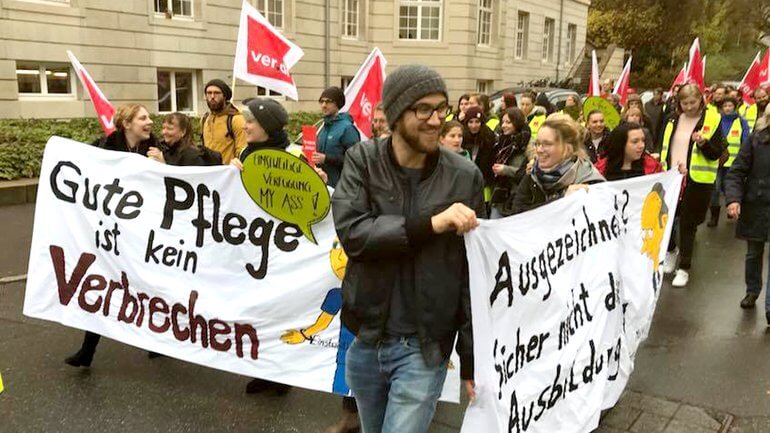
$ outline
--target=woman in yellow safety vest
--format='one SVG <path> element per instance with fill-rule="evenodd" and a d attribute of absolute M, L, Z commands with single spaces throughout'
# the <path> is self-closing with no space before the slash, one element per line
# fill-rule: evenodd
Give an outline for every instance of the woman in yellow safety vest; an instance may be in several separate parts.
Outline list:
<path fill-rule="evenodd" d="M 675 288 L 687 286 L 691 266 L 694 240 L 698 225 L 704 222 L 717 175 L 719 160 L 726 148 L 726 141 L 719 128 L 721 117 L 720 112 L 707 109 L 702 93 L 696 85 L 688 84 L 679 89 L 677 110 L 666 120 L 661 145 L 661 161 L 666 169 L 677 167 L 682 171 L 686 166 L 687 174 L 680 199 L 677 220 L 678 241 L 672 236 L 663 271 L 669 273 L 676 271 L 672 284 Z"/>

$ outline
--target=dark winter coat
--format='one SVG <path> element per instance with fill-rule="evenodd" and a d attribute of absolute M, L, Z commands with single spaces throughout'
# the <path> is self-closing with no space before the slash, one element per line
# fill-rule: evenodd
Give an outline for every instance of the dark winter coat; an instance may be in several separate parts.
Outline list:
<path fill-rule="evenodd" d="M 496 158 L 495 163 L 503 164 L 504 166 L 500 174 L 495 176 L 491 199 L 491 204 L 504 216 L 508 216 L 512 214 L 512 209 L 513 199 L 518 185 L 526 173 L 527 157 L 526 152 L 531 135 L 530 128 L 527 125 L 523 130 L 515 133 L 510 136 L 501 135 L 495 149 Z"/>
<path fill-rule="evenodd" d="M 609 145 L 609 141 L 610 131 L 606 127 L 602 134 L 601 140 L 598 145 L 599 146 L 594 146 L 592 138 L 590 132 L 586 132 L 584 143 L 585 147 L 591 162 L 594 163 L 600 158 L 604 157 L 606 152 L 607 146 Z"/>
<path fill-rule="evenodd" d="M 179 143 L 173 146 L 170 146 L 164 142 L 160 142 L 160 148 L 163 153 L 163 157 L 166 164 L 177 166 L 203 166 L 207 165 L 203 157 L 203 152 L 201 148 L 192 144 L 183 145 Z"/>
<path fill-rule="evenodd" d="M 657 139 L 662 122 L 664 118 L 664 109 L 665 105 L 662 101 L 660 104 L 656 104 L 654 100 L 649 100 L 644 106 L 644 110 L 646 114 L 650 121 L 650 130 L 653 138 L 653 142 L 657 143 Z"/>
<path fill-rule="evenodd" d="M 463 148 L 469 151 L 471 155 L 475 155 L 474 161 L 481 172 L 485 182 L 485 186 L 492 186 L 494 179 L 494 174 L 492 170 L 492 166 L 494 162 L 495 154 L 494 148 L 497 140 L 495 133 L 485 124 L 482 124 L 479 132 L 475 134 L 471 134 L 465 126 L 463 133 Z"/>
<path fill-rule="evenodd" d="M 770 128 L 755 132 L 743 143 L 737 156 L 724 180 L 726 203 L 741 203 L 741 211 L 736 229 L 736 236 L 741 239 L 767 242 L 770 238 Z"/>
<path fill-rule="evenodd" d="M 532 170 L 531 174 L 524 177 L 519 185 L 514 199 L 512 209 L 514 215 L 523 212 L 534 209 L 563 197 L 570 185 L 577 184 L 593 184 L 606 181 L 605 180 L 590 161 L 582 158 L 576 158 L 575 163 L 568 172 L 564 174 L 558 182 L 548 189 L 541 183 L 536 174 L 535 170 Z"/>
<path fill-rule="evenodd" d="M 622 171 L 619 167 L 609 168 L 609 159 L 606 157 L 598 160 L 595 165 L 600 174 L 608 181 L 621 180 L 651 174 L 662 172 L 663 170 L 662 164 L 648 153 L 645 152 L 640 160 L 636 161 L 632 166 L 630 171 Z"/>
<path fill-rule="evenodd" d="M 115 131 L 108 136 L 104 136 L 94 141 L 91 145 L 107 150 L 123 152 L 136 153 L 143 156 L 147 156 L 147 153 L 150 147 L 159 147 L 160 145 L 158 140 L 152 133 L 149 138 L 139 143 L 135 149 L 129 149 L 125 136 L 124 131 Z"/>

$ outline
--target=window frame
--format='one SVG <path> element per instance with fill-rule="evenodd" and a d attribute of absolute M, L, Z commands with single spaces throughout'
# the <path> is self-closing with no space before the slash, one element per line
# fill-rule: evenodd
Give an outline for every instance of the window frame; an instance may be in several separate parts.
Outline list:
<path fill-rule="evenodd" d="M 396 40 L 400 41 L 415 42 L 442 42 L 443 38 L 444 10 L 444 0 L 399 0 L 396 6 L 398 10 L 396 17 L 398 25 L 396 27 L 397 36 Z M 415 30 L 416 38 L 401 38 L 401 17 L 401 7 L 416 7 L 417 11 L 416 20 L 417 24 Z M 423 13 L 424 9 L 438 9 L 438 18 L 437 39 L 427 38 L 422 38 L 422 33 L 424 29 L 422 25 Z M 429 31 L 433 29 L 430 27 Z"/>
<path fill-rule="evenodd" d="M 270 0 L 256 0 L 254 6 L 268 21 L 274 27 L 281 30 L 286 30 L 286 0 L 271 0 L 276 2 L 280 2 L 280 9 L 279 13 L 273 12 L 274 15 L 280 15 L 281 24 L 279 26 L 270 19 L 271 9 L 269 8 Z M 260 4 L 264 4 L 264 8 L 260 7 Z"/>
<path fill-rule="evenodd" d="M 279 93 L 261 86 L 256 86 L 255 96 L 259 97 L 272 99 L 281 102 L 286 101 L 285 95 Z M 260 94 L 260 91 L 264 91 L 266 94 Z M 277 93 L 274 95 L 270 93 Z"/>
<path fill-rule="evenodd" d="M 15 65 L 18 100 L 55 100 L 59 101 L 66 100 L 77 100 L 77 89 L 76 74 L 71 65 L 61 63 L 59 67 L 67 67 L 69 72 L 70 89 L 70 93 L 48 93 L 48 85 L 46 72 L 48 68 L 56 68 L 57 62 L 45 63 L 47 62 L 17 60 Z M 41 92 L 39 93 L 30 93 L 18 91 L 18 75 L 20 61 L 22 63 L 27 62 L 31 64 L 37 64 L 38 68 L 38 76 Z"/>
<path fill-rule="evenodd" d="M 494 0 L 478 0 L 477 17 L 477 45 L 486 47 L 490 47 L 492 44 L 494 5 Z M 486 34 L 482 31 L 486 24 Z M 483 40 L 485 35 L 486 42 Z M 488 2 L 488 6 L 484 5 Z"/>
<path fill-rule="evenodd" d="M 549 17 L 545 17 L 542 38 L 541 63 L 553 63 L 554 45 L 554 40 L 556 24 L 556 20 Z M 546 31 L 550 29 L 550 32 Z"/>
<path fill-rule="evenodd" d="M 575 60 L 577 54 L 576 50 L 577 42 L 577 24 L 568 23 L 567 30 L 567 47 L 566 51 L 567 59 L 566 64 L 569 65 L 573 64 Z"/>
<path fill-rule="evenodd" d="M 486 80 L 478 79 L 480 80 L 476 80 L 476 93 L 484 94 L 489 95 L 490 90 L 492 86 L 492 80 Z"/>
<path fill-rule="evenodd" d="M 153 9 L 155 17 L 162 18 L 169 17 L 174 20 L 191 21 L 195 21 L 195 0 L 179 0 L 180 2 L 184 2 L 189 3 L 190 11 L 190 15 L 177 14 L 173 13 L 173 0 L 153 0 Z M 167 12 L 161 12 L 155 9 L 156 5 L 164 1 L 165 1 L 167 5 Z"/>
<path fill-rule="evenodd" d="M 523 60 L 527 58 L 529 38 L 529 33 L 530 13 L 525 11 L 517 11 L 516 38 L 514 46 L 514 58 L 518 60 Z M 522 27 L 522 18 L 524 22 L 524 27 Z"/>
<path fill-rule="evenodd" d="M 341 19 L 342 27 L 341 36 L 346 39 L 357 40 L 361 39 L 361 32 L 362 4 L 361 0 L 342 0 L 342 15 Z M 347 30 L 354 24 L 355 34 L 349 34 Z M 355 2 L 355 11 L 349 8 L 351 2 Z M 351 14 L 355 14 L 355 19 L 350 21 Z"/>
<path fill-rule="evenodd" d="M 196 70 L 184 69 L 156 68 L 156 93 L 158 89 L 157 74 L 161 72 L 166 72 L 170 74 L 169 79 L 170 91 L 172 96 L 171 103 L 171 111 L 161 111 L 160 106 L 160 94 L 157 94 L 156 101 L 158 107 L 157 112 L 159 114 L 167 114 L 175 112 L 180 112 L 186 114 L 197 114 L 198 110 L 198 79 Z M 192 89 L 192 111 L 178 111 L 177 101 L 176 74 L 178 73 L 189 73 L 192 77 L 192 81 L 191 85 Z"/>

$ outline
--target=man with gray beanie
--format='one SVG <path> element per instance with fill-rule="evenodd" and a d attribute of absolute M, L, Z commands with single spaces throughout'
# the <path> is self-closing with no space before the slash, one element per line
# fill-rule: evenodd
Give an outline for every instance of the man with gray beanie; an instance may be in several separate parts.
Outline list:
<path fill-rule="evenodd" d="M 336 230 L 349 260 L 343 291 L 342 321 L 356 336 L 346 355 L 346 380 L 356 400 L 364 433 L 427 433 L 447 372 L 447 365 L 454 341 L 461 360 L 461 375 L 469 396 L 473 398 L 473 360 L 468 273 L 462 234 L 475 228 L 484 211 L 482 174 L 474 164 L 461 156 L 439 147 L 439 131 L 448 112 L 446 85 L 439 74 L 423 65 L 408 65 L 397 68 L 384 82 L 382 103 L 392 134 L 390 138 L 376 138 L 359 144 L 347 151 L 343 172 L 331 200 Z"/>

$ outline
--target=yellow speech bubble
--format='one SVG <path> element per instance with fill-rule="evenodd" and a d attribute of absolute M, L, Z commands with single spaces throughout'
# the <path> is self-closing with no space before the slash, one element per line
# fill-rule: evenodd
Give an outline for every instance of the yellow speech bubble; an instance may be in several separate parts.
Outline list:
<path fill-rule="evenodd" d="M 262 209 L 273 217 L 298 226 L 307 239 L 317 244 L 311 227 L 325 218 L 330 210 L 330 197 L 326 184 L 314 169 L 297 157 L 285 151 L 273 149 L 256 150 L 244 160 L 241 178 L 245 188 L 252 200 Z"/>

